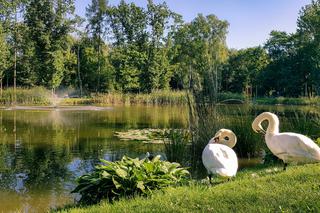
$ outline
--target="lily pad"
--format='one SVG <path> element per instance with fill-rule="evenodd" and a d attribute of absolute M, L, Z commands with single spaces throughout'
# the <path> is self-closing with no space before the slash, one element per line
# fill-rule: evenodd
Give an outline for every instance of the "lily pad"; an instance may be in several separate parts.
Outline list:
<path fill-rule="evenodd" d="M 133 130 L 129 130 L 122 132 L 116 132 L 113 134 L 121 140 L 140 141 L 144 143 L 164 143 L 165 139 L 166 141 L 167 139 L 165 136 L 166 129 L 131 129 Z"/>

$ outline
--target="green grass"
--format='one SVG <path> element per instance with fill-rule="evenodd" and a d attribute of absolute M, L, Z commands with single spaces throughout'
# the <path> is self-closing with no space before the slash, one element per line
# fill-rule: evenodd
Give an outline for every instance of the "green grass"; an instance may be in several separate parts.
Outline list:
<path fill-rule="evenodd" d="M 92 100 L 95 104 L 118 105 L 136 105 L 140 104 L 147 105 L 185 105 L 187 102 L 186 96 L 186 92 L 182 91 L 158 90 L 159 91 L 154 91 L 150 93 L 140 93 L 136 94 L 128 93 L 120 93 L 116 92 L 110 93 L 100 94 L 92 96 Z"/>
<path fill-rule="evenodd" d="M 99 105 L 162 105 L 185 105 L 187 102 L 186 96 L 186 92 L 184 91 L 158 90 L 160 91 L 154 91 L 148 94 L 146 93 L 137 93 L 139 94 L 114 92 L 106 93 L 92 94 L 91 96 L 80 98 L 61 98 L 59 105 L 90 105 L 94 104 Z M 46 89 L 42 87 L 35 87 L 30 89 L 24 88 L 17 88 L 16 97 L 16 104 L 21 105 L 51 105 L 52 101 L 50 100 L 52 96 L 51 91 Z M 14 92 L 13 88 L 3 89 L 2 96 L 0 93 L 0 105 L 10 105 L 14 104 Z"/>
<path fill-rule="evenodd" d="M 91 96 L 80 98 L 62 98 L 60 105 L 88 105 L 92 104 L 109 105 L 182 105 L 187 105 L 186 91 L 160 90 L 149 93 L 140 93 L 136 94 L 130 93 L 113 92 L 107 93 L 91 94 Z M 36 87 L 32 88 L 17 88 L 17 99 L 16 103 L 19 105 L 51 105 L 51 91 L 41 87 Z M 287 105 L 320 105 L 320 97 L 308 98 L 307 97 L 293 98 L 277 97 L 279 98 L 257 98 L 252 102 L 262 105 L 274 105 L 278 104 Z M 226 92 L 219 94 L 217 98 L 219 103 L 228 100 L 238 100 L 246 102 L 250 101 L 242 94 Z M 3 90 L 2 95 L 0 95 L 0 105 L 12 105 L 14 102 L 14 92 L 13 88 L 8 88 Z"/>
<path fill-rule="evenodd" d="M 294 166 L 289 166 L 287 171 L 282 171 L 281 167 L 256 168 L 239 172 L 237 176 L 233 181 L 225 182 L 211 186 L 205 183 L 194 183 L 189 186 L 174 188 L 169 188 L 163 192 L 155 193 L 151 198 L 137 197 L 130 200 L 124 199 L 114 203 L 102 202 L 101 204 L 88 207 L 65 209 L 60 212 L 161 212 L 320 212 L 320 184 L 319 180 L 320 172 L 320 164 L 312 164 L 314 165 Z"/>
<path fill-rule="evenodd" d="M 51 101 L 47 98 L 51 95 L 50 91 L 49 91 L 42 87 L 35 87 L 31 89 L 21 88 L 17 88 L 16 93 L 16 104 L 23 105 L 49 105 Z M 0 105 L 10 105 L 14 104 L 15 99 L 14 92 L 13 88 L 3 89 L 1 96 L 0 94 Z"/>
<path fill-rule="evenodd" d="M 254 102 L 258 104 L 265 105 L 274 105 L 278 104 L 287 105 L 319 105 L 320 101 L 320 97 L 314 97 L 310 98 L 306 97 L 292 98 L 280 97 L 276 97 L 278 98 L 256 98 Z"/>

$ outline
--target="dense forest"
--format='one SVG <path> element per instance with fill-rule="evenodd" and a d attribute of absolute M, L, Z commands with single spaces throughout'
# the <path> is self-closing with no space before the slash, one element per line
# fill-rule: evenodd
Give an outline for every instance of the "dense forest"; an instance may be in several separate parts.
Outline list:
<path fill-rule="evenodd" d="M 267 41 L 261 46 L 237 50 L 226 47 L 226 38 L 228 31 L 228 22 L 213 15 L 199 15 L 190 22 L 184 22 L 182 16 L 170 10 L 165 2 L 157 4 L 149 0 L 146 7 L 140 7 L 133 3 L 127 3 L 123 0 L 117 5 L 111 5 L 105 0 L 94 0 L 86 7 L 86 17 L 80 17 L 75 14 L 74 0 L 0 0 L 0 88 L 13 86 L 26 87 L 42 86 L 54 90 L 62 88 L 73 88 L 81 93 L 118 91 L 135 93 L 169 89 L 176 90 L 189 89 L 202 94 L 216 94 L 220 92 L 246 93 L 255 96 L 282 96 L 291 97 L 320 95 L 320 0 L 315 0 L 301 9 L 297 22 L 297 29 L 295 33 L 272 31 Z"/>

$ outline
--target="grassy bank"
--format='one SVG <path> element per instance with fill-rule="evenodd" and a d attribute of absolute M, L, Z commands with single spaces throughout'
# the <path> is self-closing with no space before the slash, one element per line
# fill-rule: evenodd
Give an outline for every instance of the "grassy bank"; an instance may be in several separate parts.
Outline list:
<path fill-rule="evenodd" d="M 80 98 L 60 98 L 59 101 L 61 105 L 88 105 L 92 104 L 101 105 L 174 105 L 187 105 L 186 91 L 176 91 L 160 90 L 158 91 L 154 91 L 150 93 L 137 93 L 139 94 L 115 92 L 92 94 L 88 96 Z M 250 98 L 246 98 L 243 94 L 232 93 L 226 92 L 228 93 L 220 93 L 217 98 L 218 102 L 225 103 L 253 103 L 261 105 L 274 105 L 278 104 L 287 105 L 320 105 L 320 97 L 309 98 L 305 97 L 295 98 L 286 98 L 282 97 L 272 98 L 264 98 L 260 97 L 252 100 Z M 16 97 L 16 104 L 21 105 L 52 105 L 52 96 L 51 91 L 41 87 L 35 87 L 30 89 L 22 88 L 17 88 Z M 14 92 L 13 88 L 9 88 L 3 90 L 0 96 L 0 105 L 5 106 L 14 104 L 15 100 Z"/>
<path fill-rule="evenodd" d="M 51 102 L 49 98 L 51 95 L 50 91 L 47 90 L 41 87 L 37 87 L 29 89 L 21 88 L 17 88 L 16 93 L 16 97 L 15 97 L 13 88 L 4 89 L 1 94 L 0 97 L 0 105 L 7 106 L 7 105 L 11 105 L 15 103 L 19 105 L 49 105 Z"/>
<path fill-rule="evenodd" d="M 124 199 L 113 204 L 103 202 L 99 205 L 92 206 L 84 208 L 74 208 L 62 210 L 61 212 L 320 212 L 320 187 L 319 183 L 320 169 L 320 164 L 312 164 L 314 165 L 294 166 L 290 166 L 287 171 L 282 171 L 280 167 L 255 168 L 255 169 L 240 171 L 234 181 L 220 183 L 213 186 L 209 186 L 204 183 L 196 183 L 189 186 L 167 189 L 164 193 L 160 192 L 156 193 L 150 198 L 139 197 L 129 200 Z"/>
<path fill-rule="evenodd" d="M 275 105 L 279 104 L 284 105 L 319 105 L 320 103 L 320 97 L 314 97 L 310 98 L 306 97 L 292 98 L 280 97 L 276 97 L 278 98 L 258 98 L 253 101 L 254 103 L 262 105 Z"/>
<path fill-rule="evenodd" d="M 141 93 L 136 94 L 128 93 L 123 93 L 115 92 L 107 93 L 91 94 L 90 96 L 79 98 L 60 98 L 57 100 L 60 105 L 88 105 L 92 104 L 101 105 L 135 105 L 139 104 L 146 105 L 185 105 L 187 102 L 186 95 L 186 91 L 155 91 L 149 94 Z M 16 105 L 52 105 L 54 100 L 52 98 L 51 91 L 45 89 L 41 87 L 38 87 L 30 89 L 18 88 L 16 95 Z M 15 101 L 14 90 L 11 88 L 7 89 L 4 89 L 0 98 L 0 105 L 6 106 L 14 104 Z"/>
<path fill-rule="evenodd" d="M 126 93 L 109 93 L 93 95 L 92 98 L 92 102 L 96 104 L 111 105 L 135 105 L 139 104 L 148 105 L 183 105 L 187 104 L 186 93 L 185 91 L 153 91 L 155 92 L 147 93 L 140 93 L 136 94 Z"/>

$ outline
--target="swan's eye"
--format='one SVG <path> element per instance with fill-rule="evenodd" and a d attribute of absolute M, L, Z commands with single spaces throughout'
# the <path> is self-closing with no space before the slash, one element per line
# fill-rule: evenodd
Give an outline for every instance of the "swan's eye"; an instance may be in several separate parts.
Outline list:
<path fill-rule="evenodd" d="M 227 137 L 224 137 L 225 140 L 229 140 L 229 137 L 225 136 Z"/>

